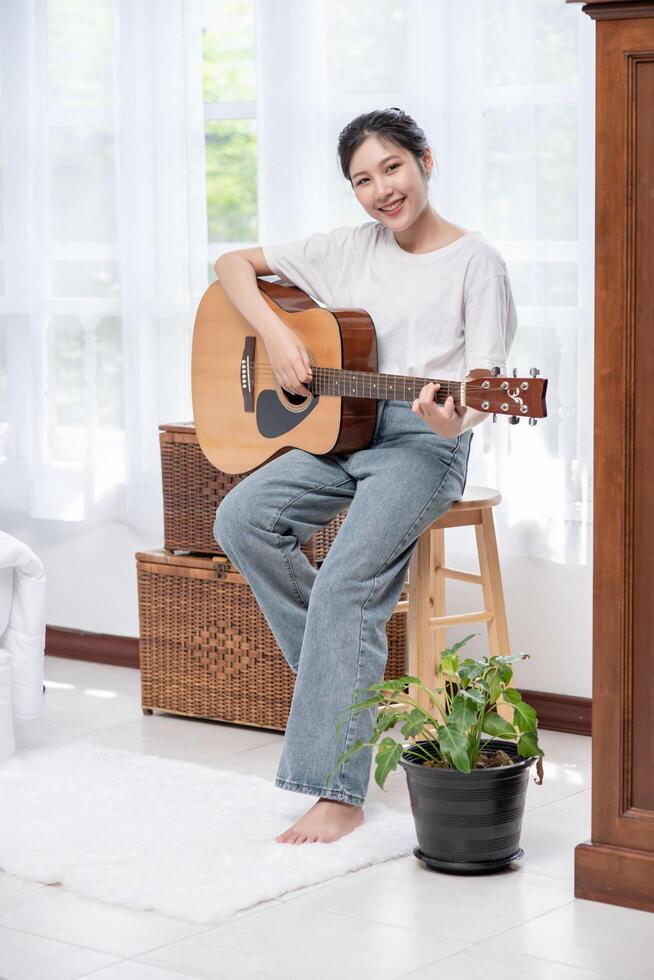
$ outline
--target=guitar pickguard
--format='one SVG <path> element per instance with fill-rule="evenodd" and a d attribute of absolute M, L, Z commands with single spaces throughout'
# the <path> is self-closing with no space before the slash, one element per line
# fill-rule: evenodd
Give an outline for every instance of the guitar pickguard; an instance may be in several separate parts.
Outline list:
<path fill-rule="evenodd" d="M 257 398 L 255 411 L 258 431 L 265 438 L 276 438 L 292 430 L 310 414 L 319 403 L 319 396 L 315 396 L 309 401 L 304 409 L 291 411 L 285 408 L 276 391 L 271 389 L 264 389 Z"/>

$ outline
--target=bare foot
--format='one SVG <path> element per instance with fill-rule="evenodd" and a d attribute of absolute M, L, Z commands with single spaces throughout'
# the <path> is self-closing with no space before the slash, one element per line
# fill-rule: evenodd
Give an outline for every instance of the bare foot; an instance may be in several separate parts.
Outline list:
<path fill-rule="evenodd" d="M 349 833 L 362 823 L 364 819 L 363 808 L 360 806 L 324 798 L 320 798 L 311 809 L 284 833 L 274 839 L 279 843 L 332 842 Z"/>

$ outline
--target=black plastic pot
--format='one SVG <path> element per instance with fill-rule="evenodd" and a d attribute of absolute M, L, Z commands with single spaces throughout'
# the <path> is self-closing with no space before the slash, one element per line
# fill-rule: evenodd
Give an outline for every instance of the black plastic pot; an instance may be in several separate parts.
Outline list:
<path fill-rule="evenodd" d="M 517 761 L 511 765 L 476 769 L 469 773 L 421 765 L 422 756 L 411 747 L 403 752 L 399 762 L 406 774 L 418 845 L 413 854 L 431 868 L 452 873 L 475 874 L 499 871 L 523 856 L 524 852 L 519 845 L 530 768 L 538 756 L 525 758 L 518 755 L 515 743 L 497 739 L 486 742 L 483 751 L 491 756 L 499 747 Z M 415 743 L 429 750 L 429 741 Z"/>

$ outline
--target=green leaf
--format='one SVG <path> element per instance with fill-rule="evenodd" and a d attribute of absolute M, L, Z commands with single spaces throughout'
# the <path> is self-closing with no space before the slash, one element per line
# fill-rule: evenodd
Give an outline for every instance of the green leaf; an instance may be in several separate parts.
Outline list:
<path fill-rule="evenodd" d="M 440 672 L 447 674 L 456 675 L 458 670 L 459 660 L 458 656 L 451 654 L 445 656 L 441 656 L 440 665 Z"/>
<path fill-rule="evenodd" d="M 379 733 L 386 731 L 392 728 L 405 716 L 405 712 L 389 711 L 387 710 L 379 716 L 376 726 L 376 732 Z"/>
<path fill-rule="evenodd" d="M 420 732 L 423 727 L 427 724 L 433 724 L 435 720 L 420 708 L 413 708 L 410 712 L 406 713 L 406 718 L 400 729 L 403 735 L 409 737 Z"/>
<path fill-rule="evenodd" d="M 516 688 L 512 687 L 506 687 L 502 693 L 503 699 L 507 702 L 514 705 L 522 701 L 522 696 Z"/>
<path fill-rule="evenodd" d="M 440 658 L 441 662 L 447 656 L 453 655 L 474 637 L 479 635 L 478 633 L 474 633 L 468 635 L 462 640 L 454 644 L 450 647 L 441 651 Z"/>
<path fill-rule="evenodd" d="M 537 717 L 535 709 L 522 700 L 514 706 L 514 716 L 513 720 L 514 724 L 518 728 L 523 732 L 532 732 L 536 730 L 537 722 Z"/>
<path fill-rule="evenodd" d="M 345 714 L 349 712 L 355 712 L 364 710 L 375 705 L 380 704 L 380 697 L 374 696 L 361 700 L 355 701 L 347 707 L 335 713 L 334 718 L 335 718 L 340 714 Z"/>
<path fill-rule="evenodd" d="M 482 732 L 495 737 L 504 738 L 515 739 L 517 733 L 513 725 L 509 723 L 496 712 L 490 711 L 484 717 L 482 721 Z"/>
<path fill-rule="evenodd" d="M 460 727 L 450 720 L 448 720 L 447 724 L 439 727 L 437 732 L 441 753 L 448 756 L 454 765 L 459 771 L 466 772 L 470 772 L 471 769 L 469 757 L 466 748 L 466 739 L 465 734 Z"/>
<path fill-rule="evenodd" d="M 350 747 L 350 748 L 340 755 L 334 768 L 325 776 L 327 785 L 328 785 L 333 775 L 345 761 L 346 761 L 353 755 L 362 748 L 372 744 L 359 739 Z"/>
<path fill-rule="evenodd" d="M 459 696 L 464 700 L 479 706 L 484 706 L 485 702 L 484 692 L 476 688 L 461 688 L 458 696 Z"/>
<path fill-rule="evenodd" d="M 386 680 L 376 686 L 381 690 L 400 691 L 408 685 L 412 685 L 423 686 L 420 678 L 411 675 L 407 675 L 400 678 Z"/>
<path fill-rule="evenodd" d="M 379 744 L 376 759 L 375 780 L 380 787 L 384 789 L 384 783 L 390 772 L 396 768 L 399 759 L 404 751 L 405 747 L 402 743 L 396 742 L 393 738 L 388 737 Z"/>
<path fill-rule="evenodd" d="M 491 680 L 490 689 L 489 693 L 491 702 L 494 703 L 496 702 L 501 693 L 501 679 L 498 672 L 495 672 Z"/>
<path fill-rule="evenodd" d="M 517 746 L 519 754 L 526 757 L 533 756 L 544 756 L 544 753 L 538 744 L 536 733 L 530 731 L 521 735 L 518 741 Z"/>
<path fill-rule="evenodd" d="M 471 683 L 477 680 L 477 678 L 481 677 L 488 668 L 486 663 L 477 661 L 470 659 L 466 659 L 459 667 L 459 675 L 462 681 Z"/>
<path fill-rule="evenodd" d="M 474 693 L 466 690 L 460 690 L 459 694 L 453 699 L 450 712 L 449 718 L 463 730 L 466 730 L 477 721 L 477 706 L 478 698 L 471 695 Z M 482 696 L 481 701 L 482 706 L 484 702 Z"/>

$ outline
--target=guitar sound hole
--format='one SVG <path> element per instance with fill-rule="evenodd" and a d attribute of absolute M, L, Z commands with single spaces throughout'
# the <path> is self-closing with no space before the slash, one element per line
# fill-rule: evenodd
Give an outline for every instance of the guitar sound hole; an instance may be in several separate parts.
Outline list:
<path fill-rule="evenodd" d="M 293 405 L 298 405 L 302 404 L 308 400 L 307 396 L 300 395 L 293 392 L 290 392 L 285 389 L 282 389 L 287 400 Z"/>

